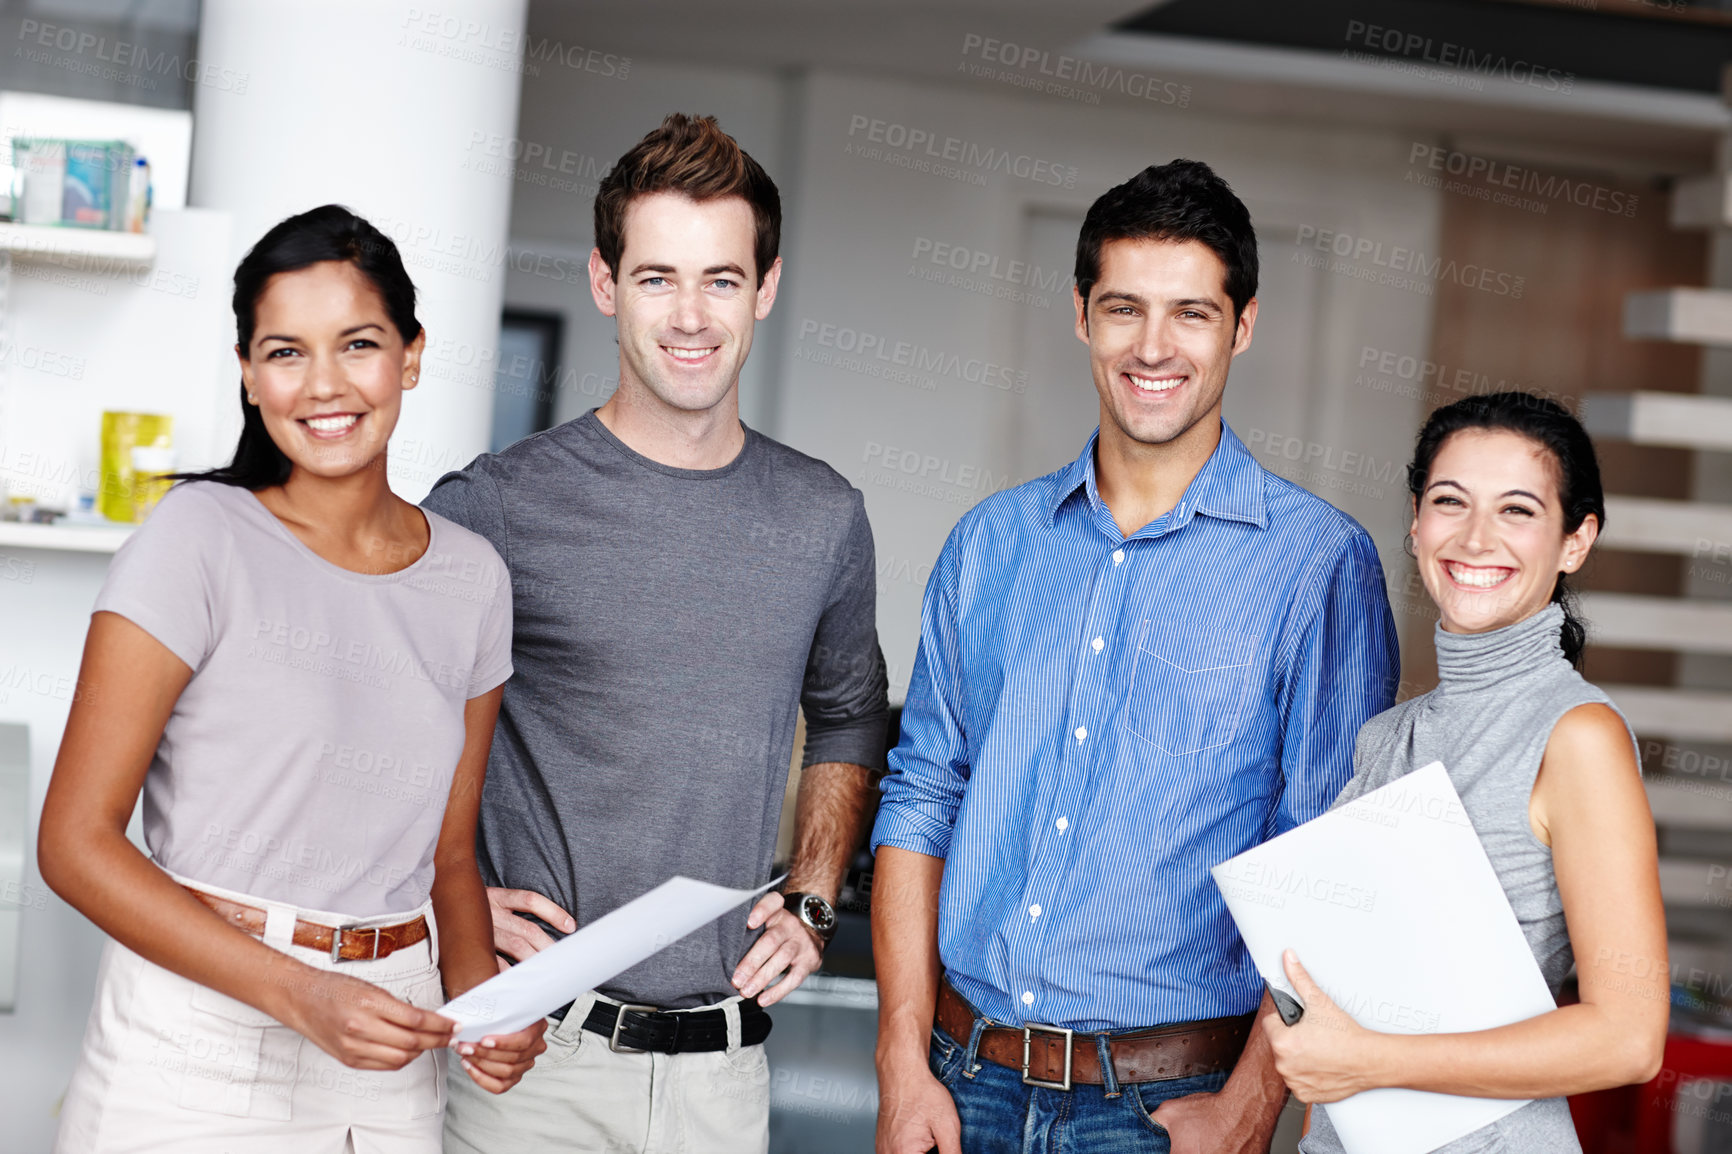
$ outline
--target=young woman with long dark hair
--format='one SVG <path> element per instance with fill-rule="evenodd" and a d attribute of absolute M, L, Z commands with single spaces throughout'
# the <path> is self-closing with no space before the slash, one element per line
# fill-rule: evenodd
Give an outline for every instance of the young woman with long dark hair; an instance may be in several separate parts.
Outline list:
<path fill-rule="evenodd" d="M 245 425 L 231 465 L 181 480 L 116 555 L 92 616 L 79 683 L 43 811 L 38 853 L 44 880 L 109 934 L 82 1053 L 62 1114 L 57 1151 L 432 1153 L 440 1148 L 445 1048 L 456 1027 L 433 1008 L 497 972 L 487 902 L 474 857 L 476 817 L 494 722 L 510 667 L 511 601 L 503 564 L 485 539 L 396 497 L 385 482 L 386 447 L 406 391 L 416 387 L 424 341 L 412 284 L 391 241 L 349 210 L 331 204 L 278 223 L 238 265 L 234 296 Z M 457 1049 L 470 1078 L 495 1093 L 513 1085 L 543 1048 L 540 1026 Z M 144 854 L 125 833 L 142 790 Z"/>
<path fill-rule="evenodd" d="M 1585 561 L 1606 518 L 1593 443 L 1575 418 L 1551 401 L 1518 392 L 1467 398 L 1432 413 L 1420 434 L 1407 476 L 1413 504 L 1412 545 L 1421 578 L 1441 614 L 1435 635 L 1439 686 L 1370 719 L 1357 735 L 1355 773 L 1336 806 L 1434 761 L 1442 761 L 1505 891 L 1536 961 L 1555 995 L 1574 963 L 1581 1001 L 1518 1023 L 1479 1032 L 1429 1035 L 1387 1034 L 1361 1028 L 1320 990 L 1290 952 L 1284 962 L 1306 1010 L 1296 1027 L 1265 1019 L 1278 1070 L 1301 1101 L 1329 1103 L 1380 1086 L 1476 1097 L 1535 1100 L 1438 1152 L 1580 1152 L 1565 1096 L 1649 1080 L 1660 1067 L 1668 1016 L 1667 949 L 1654 830 L 1632 734 L 1614 704 L 1577 672 L 1586 637 L 1566 581 Z M 1343 1149 L 1324 1112 L 1313 1111 L 1305 1154 L 1327 1154 Z"/>

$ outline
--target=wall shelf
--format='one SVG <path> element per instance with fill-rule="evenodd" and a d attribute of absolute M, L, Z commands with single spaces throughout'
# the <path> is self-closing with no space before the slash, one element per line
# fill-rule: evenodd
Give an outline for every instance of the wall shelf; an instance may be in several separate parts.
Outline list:
<path fill-rule="evenodd" d="M 1722 896 L 1726 889 L 1726 868 L 1719 863 L 1706 860 L 1662 859 L 1659 870 L 1663 903 L 1669 907 L 1722 907 Z"/>
<path fill-rule="evenodd" d="M 1732 450 L 1732 398 L 1707 395 L 1642 391 L 1622 394 L 1593 393 L 1583 399 L 1581 419 L 1590 434 L 1637 444 L 1721 451 Z"/>
<path fill-rule="evenodd" d="M 1625 337 L 1722 346 L 1732 344 L 1732 289 L 1673 288 L 1655 291 L 1633 292 L 1626 295 L 1624 306 L 1624 333 Z"/>
<path fill-rule="evenodd" d="M 1671 203 L 1671 226 L 1676 229 L 1703 229 L 1732 228 L 1732 180 L 1724 172 L 1679 180 L 1673 192 Z"/>
<path fill-rule="evenodd" d="M 39 524 L 16 522 L 0 522 L 0 547 L 8 547 L 73 552 L 85 552 L 113 554 L 133 531 L 134 527 L 129 525 Z"/>
<path fill-rule="evenodd" d="M 1637 733 L 1643 736 L 1663 737 L 1683 741 L 1732 742 L 1732 692 L 1640 685 L 1602 684 L 1598 686 L 1612 698 Z M 1657 772 L 1660 767 L 1650 765 L 1649 772 Z"/>
<path fill-rule="evenodd" d="M 1718 544 L 1732 541 L 1732 505 L 1617 496 L 1606 496 L 1607 523 L 1597 541 L 1601 548 L 1698 556 L 1705 547 L 1711 551 Z"/>
<path fill-rule="evenodd" d="M 1590 643 L 1626 648 L 1726 655 L 1732 655 L 1732 602 L 1605 592 L 1589 592 L 1581 595 L 1583 614 L 1589 622 Z"/>
<path fill-rule="evenodd" d="M 148 267 L 155 259 L 157 247 L 155 239 L 149 234 L 104 230 L 9 223 L 0 223 L 0 253 L 9 254 L 15 261 L 81 265 L 93 271 L 113 270 L 125 271 Z"/>
<path fill-rule="evenodd" d="M 1716 781 L 1669 775 L 1654 777 L 1652 765 L 1644 784 L 1655 819 L 1661 824 L 1683 828 L 1723 830 L 1732 829 L 1732 787 Z"/>

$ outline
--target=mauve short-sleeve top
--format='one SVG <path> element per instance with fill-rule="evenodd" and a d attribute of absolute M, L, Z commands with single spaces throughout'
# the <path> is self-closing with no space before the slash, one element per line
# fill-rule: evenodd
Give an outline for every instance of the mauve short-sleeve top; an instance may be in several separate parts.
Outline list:
<path fill-rule="evenodd" d="M 452 777 L 464 743 L 464 705 L 510 677 L 511 595 L 503 564 L 487 540 L 429 511 L 430 547 L 398 572 L 373 576 L 345 570 L 316 555 L 246 489 L 212 482 L 179 483 L 116 554 L 94 609 L 127 617 L 170 650 L 194 671 L 165 727 L 143 788 L 144 841 L 160 867 L 188 879 L 308 909 L 366 918 L 416 910 L 430 895 L 435 850 Z"/>

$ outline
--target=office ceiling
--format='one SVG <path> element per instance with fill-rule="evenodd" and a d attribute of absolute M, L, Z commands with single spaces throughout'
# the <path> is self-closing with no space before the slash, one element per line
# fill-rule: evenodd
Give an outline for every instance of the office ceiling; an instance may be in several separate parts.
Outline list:
<path fill-rule="evenodd" d="M 883 0 L 730 0 L 724 5 L 711 0 L 530 0 L 531 32 L 648 56 L 713 60 L 718 64 L 796 67 L 815 65 L 930 75 L 951 75 L 964 37 L 973 33 L 1060 49 L 1104 32 L 1286 48 L 1338 56 L 1345 47 L 1367 47 L 1345 35 L 1353 20 L 1439 43 L 1447 41 L 1479 54 L 1524 59 L 1586 79 L 1692 92 L 1718 92 L 1721 66 L 1732 60 L 1732 0 L 1156 0 Z M 33 0 L 37 3 L 116 4 L 126 0 Z"/>
<path fill-rule="evenodd" d="M 1491 0 L 1168 0 L 1115 25 L 1121 31 L 1310 50 L 1338 55 L 1345 49 L 1397 60 L 1435 60 L 1452 44 L 1451 59 L 1471 51 L 1476 59 L 1522 61 L 1585 79 L 1658 88 L 1719 93 L 1722 67 L 1732 59 L 1732 8 L 1685 6 L 1683 0 L 1590 0 L 1586 3 Z M 1373 26 L 1383 33 L 1369 36 Z"/>
<path fill-rule="evenodd" d="M 1485 151 L 1632 175 L 1660 176 L 1706 170 L 1732 118 L 1717 96 L 1720 63 L 1732 59 L 1732 0 L 1551 0 L 1162 0 L 688 0 L 529 0 L 530 34 L 638 57 L 731 67 L 837 70 L 956 84 L 967 37 L 989 37 L 1037 49 L 1084 56 L 1194 85 L 1190 111 L 1286 122 L 1360 125 L 1427 133 Z M 1352 20 L 1401 30 L 1404 44 L 1449 41 L 1483 55 L 1516 57 L 1575 78 L 1564 94 L 1493 77 L 1484 84 L 1455 84 L 1434 65 L 1419 77 L 1405 63 L 1424 63 L 1425 48 L 1372 61 L 1341 58 Z M 1140 105 L 1130 97 L 1104 91 L 1102 104 Z"/>
<path fill-rule="evenodd" d="M 951 76 L 965 35 L 1010 36 L 1059 48 L 1134 16 L 1149 6 L 1146 0 L 720 0 L 530 0 L 530 33 L 646 57 L 711 62 L 719 66 L 826 67 L 876 72 Z"/>

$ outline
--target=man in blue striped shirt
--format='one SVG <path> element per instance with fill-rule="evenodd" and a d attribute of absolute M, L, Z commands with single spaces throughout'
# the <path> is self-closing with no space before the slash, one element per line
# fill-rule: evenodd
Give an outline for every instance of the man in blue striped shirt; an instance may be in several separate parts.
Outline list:
<path fill-rule="evenodd" d="M 1074 304 L 1100 400 L 1100 428 L 1076 460 L 1059 471 L 987 499 L 959 521 L 926 586 L 920 647 L 875 831 L 874 941 L 880 996 L 878 1154 L 1051 1154 L 1090 1151 L 1266 1151 L 1285 1093 L 1253 1014 L 1273 1012 L 1208 869 L 1321 813 L 1348 780 L 1357 728 L 1393 702 L 1398 651 L 1378 557 L 1365 530 L 1331 505 L 1262 469 L 1220 417 L 1230 361 L 1249 346 L 1257 314 L 1255 237 L 1246 207 L 1205 164 L 1182 160 L 1147 169 L 1094 203 L 1079 237 Z"/>

